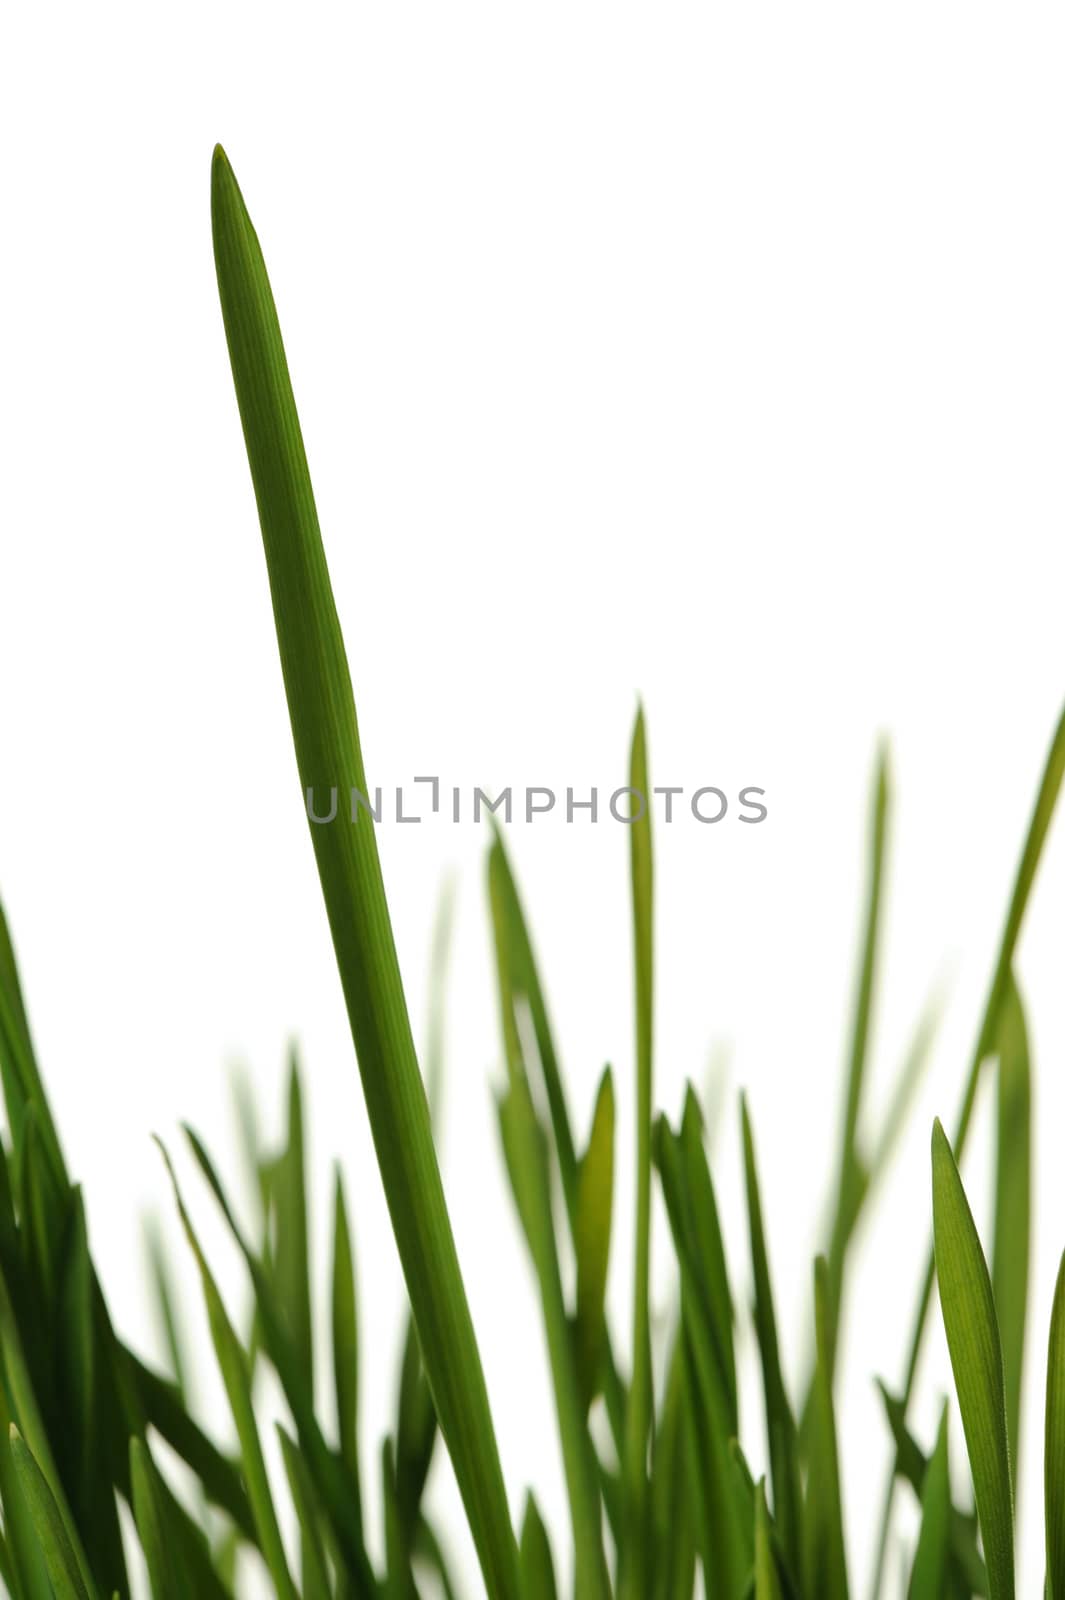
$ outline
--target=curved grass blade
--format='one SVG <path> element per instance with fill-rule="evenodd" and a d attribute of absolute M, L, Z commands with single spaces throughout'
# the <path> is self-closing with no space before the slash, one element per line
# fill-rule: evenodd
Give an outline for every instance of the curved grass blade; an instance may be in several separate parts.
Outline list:
<path fill-rule="evenodd" d="M 639 707 L 632 737 L 629 780 L 634 820 L 629 824 L 633 921 L 636 1045 L 636 1199 L 632 1376 L 627 1407 L 622 1468 L 627 1536 L 622 1547 L 619 1590 L 623 1600 L 640 1600 L 647 1592 L 648 1514 L 648 1441 L 653 1428 L 654 1404 L 651 1361 L 650 1306 L 650 1226 L 653 1084 L 653 854 L 645 718 Z"/>
<path fill-rule="evenodd" d="M 342 809 L 332 822 L 310 828 L 386 1199 L 441 1423 L 491 1600 L 517 1600 L 517 1555 L 485 1383 L 432 1139 L 426 1095 L 414 1048 L 373 827 L 365 810 L 353 824 Z M 231 168 L 219 147 L 212 168 L 212 215 L 218 284 L 234 379 L 260 517 L 280 655 L 301 784 L 304 795 L 367 793 L 351 685 L 277 316 L 261 250 Z"/>
<path fill-rule="evenodd" d="M 955 1160 L 941 1125 L 936 1121 L 932 1141 L 933 1210 L 936 1266 L 944 1324 L 967 1446 L 988 1573 L 991 1600 L 1014 1600 L 1013 1507 L 1002 1354 L 989 1273 Z"/>
<path fill-rule="evenodd" d="M 97 1592 L 87 1575 L 83 1575 L 71 1541 L 69 1531 L 46 1479 L 16 1426 L 12 1423 L 10 1431 L 11 1450 L 22 1491 L 36 1531 L 47 1572 L 57 1600 L 97 1600 Z"/>
<path fill-rule="evenodd" d="M 607 1066 L 600 1081 L 588 1146 L 580 1165 L 575 1236 L 577 1267 L 576 1345 L 579 1377 L 584 1404 L 589 1407 L 599 1389 L 606 1334 L 605 1298 L 611 1236 L 613 1186 L 615 1107 L 612 1074 Z"/>
<path fill-rule="evenodd" d="M 950 1592 L 948 1582 L 950 1566 L 952 1506 L 950 1488 L 948 1446 L 947 1410 L 944 1406 L 937 1438 L 937 1442 L 927 1470 L 922 1498 L 922 1521 L 908 1591 L 909 1600 L 936 1600 Z"/>
<path fill-rule="evenodd" d="M 1005 1380 L 1007 1422 L 1012 1462 L 1019 1463 L 1019 1438 L 1028 1292 L 1031 1225 L 1031 1076 L 1029 1045 L 1022 998 L 1011 972 L 999 1019 L 998 1044 L 995 1203 L 991 1272 L 994 1301 L 1000 1329 Z"/>
<path fill-rule="evenodd" d="M 754 1319 L 761 1360 L 775 1520 L 793 1577 L 802 1571 L 801 1520 L 802 1493 L 797 1429 L 783 1379 L 753 1136 L 746 1096 L 741 1097 L 742 1133 L 755 1297 Z"/>
<path fill-rule="evenodd" d="M 1047 1571 L 1049 1600 L 1062 1600 L 1065 1595 L 1065 1257 L 1063 1255 L 1057 1278 L 1049 1334 L 1046 1396 L 1044 1482 Z"/>
<path fill-rule="evenodd" d="M 956 1158 L 961 1159 L 971 1123 L 983 1065 L 994 1052 L 1001 1008 L 1008 986 L 1016 949 L 1035 878 L 1065 776 L 1065 710 L 1055 730 L 1045 762 L 1010 899 L 1006 921 L 965 1086 L 954 1142 Z M 911 1401 L 931 1298 L 934 1274 L 934 1257 L 930 1251 L 917 1302 L 900 1402 L 905 1419 Z M 880 1595 L 890 1524 L 895 1477 L 894 1469 L 888 1484 L 881 1521 L 873 1593 Z"/>

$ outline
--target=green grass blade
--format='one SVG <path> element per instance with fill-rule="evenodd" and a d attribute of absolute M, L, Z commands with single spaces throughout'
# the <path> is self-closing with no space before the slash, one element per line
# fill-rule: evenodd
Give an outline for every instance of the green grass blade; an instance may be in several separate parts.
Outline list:
<path fill-rule="evenodd" d="M 801 1512 L 802 1500 L 798 1432 L 784 1385 L 753 1135 L 746 1097 L 741 1098 L 742 1135 L 755 1297 L 754 1320 L 761 1361 L 770 1465 L 772 1478 L 774 1515 L 793 1578 L 802 1571 L 801 1538 Z"/>
<path fill-rule="evenodd" d="M 1007 1422 L 1012 1462 L 1018 1463 L 1024 1352 L 1027 1317 L 1031 1228 L 1031 1064 L 1023 1004 L 1015 979 L 1011 975 L 999 1018 L 998 1043 L 995 1202 L 991 1272 L 994 1301 L 1000 1329 L 1005 1380 Z"/>
<path fill-rule="evenodd" d="M 636 1201 L 632 1376 L 626 1415 L 623 1464 L 627 1537 L 622 1552 L 620 1592 L 624 1600 L 642 1600 L 647 1588 L 648 1516 L 648 1444 L 653 1425 L 654 1403 L 652 1383 L 650 1319 L 650 1240 L 653 1090 L 653 855 L 645 721 L 642 707 L 637 714 L 632 739 L 629 780 L 634 819 L 630 826 L 631 881 L 633 914 L 636 1045 Z"/>
<path fill-rule="evenodd" d="M 96 1600 L 97 1591 L 82 1571 L 71 1540 L 68 1527 L 45 1477 L 16 1427 L 12 1423 L 10 1433 L 12 1454 L 22 1490 L 36 1531 L 47 1572 L 57 1600 Z"/>
<path fill-rule="evenodd" d="M 935 1448 L 927 1471 L 922 1499 L 922 1515 L 920 1531 L 908 1591 L 908 1600 L 937 1600 L 949 1593 L 948 1576 L 950 1567 L 952 1506 L 950 1488 L 948 1447 L 947 1410 L 944 1406 Z"/>
<path fill-rule="evenodd" d="M 135 1437 L 130 1445 L 130 1473 L 132 1489 L 132 1507 L 138 1535 L 147 1565 L 153 1600 L 186 1600 L 194 1591 L 191 1579 L 182 1559 L 179 1536 L 170 1523 L 169 1510 L 157 1473 L 146 1444 Z"/>
<path fill-rule="evenodd" d="M 311 1309 L 308 1214 L 305 1175 L 304 1125 L 299 1065 L 294 1051 L 290 1063 L 288 1094 L 288 1121 L 286 1146 L 274 1169 L 271 1191 L 274 1204 L 276 1231 L 273 1271 L 282 1310 L 297 1357 L 304 1369 L 308 1389 L 313 1393 L 314 1349 Z"/>
<path fill-rule="evenodd" d="M 815 1313 L 817 1360 L 811 1417 L 810 1457 L 805 1525 L 805 1592 L 822 1600 L 847 1600 L 848 1590 L 840 1473 L 833 1395 L 834 1358 L 831 1346 L 835 1331 L 830 1297 L 829 1270 L 824 1258 L 818 1258 L 815 1268 Z"/>
<path fill-rule="evenodd" d="M 184 1404 L 187 1399 L 187 1359 L 178 1319 L 177 1305 L 171 1271 L 158 1222 L 153 1218 L 146 1224 L 145 1240 L 157 1321 L 164 1341 L 175 1389 Z"/>
<path fill-rule="evenodd" d="M 549 1540 L 534 1497 L 531 1492 L 527 1496 L 520 1541 L 520 1556 L 524 1600 L 558 1600 L 558 1592 Z"/>
<path fill-rule="evenodd" d="M 553 1226 L 546 1144 L 524 1075 L 517 1074 L 499 1104 L 500 1126 L 505 1156 L 539 1285 L 576 1552 L 576 1593 L 579 1600 L 604 1600 L 611 1593 L 602 1540 L 598 1469 L 581 1394 L 574 1341 L 566 1312 Z"/>
<path fill-rule="evenodd" d="M 283 1463 L 299 1528 L 302 1557 L 301 1600 L 330 1600 L 331 1589 L 315 1493 L 305 1462 L 296 1443 L 285 1429 L 278 1423 L 276 1430 L 281 1450 Z"/>
<path fill-rule="evenodd" d="M 955 1160 L 938 1120 L 932 1138 L 933 1210 L 936 1266 L 944 1324 L 967 1446 L 988 1573 L 991 1600 L 1014 1600 L 1013 1508 L 1002 1355 L 990 1276 Z"/>
<path fill-rule="evenodd" d="M 354 1256 L 342 1176 L 338 1167 L 335 1174 L 331 1315 L 334 1382 L 340 1451 L 357 1490 L 360 1481 L 358 1437 L 359 1389 L 359 1336 Z"/>
<path fill-rule="evenodd" d="M 437 1432 L 437 1419 L 413 1322 L 408 1319 L 402 1358 L 396 1432 L 395 1459 L 396 1495 L 402 1530 L 409 1549 L 413 1551 L 419 1523 L 423 1496 L 432 1460 Z"/>
<path fill-rule="evenodd" d="M 954 1142 L 957 1160 L 962 1157 L 971 1122 L 983 1065 L 995 1050 L 1000 1010 L 1008 988 L 1017 944 L 1038 868 L 1065 776 L 1065 715 L 1063 711 L 1051 741 L 1012 890 L 1005 923 L 964 1091 Z M 913 1391 L 933 1287 L 934 1259 L 930 1252 L 917 1300 L 901 1398 L 904 1416 L 907 1412 Z M 889 1482 L 881 1523 L 873 1594 L 880 1593 L 890 1524 L 894 1482 L 894 1472 Z"/>
<path fill-rule="evenodd" d="M 771 1528 L 765 1493 L 765 1483 L 763 1479 L 757 1484 L 756 1497 L 754 1549 L 754 1600 L 783 1600 L 781 1587 L 772 1545 Z"/>
<path fill-rule="evenodd" d="M 433 1144 L 427 1099 L 413 1044 L 374 832 L 365 810 L 354 825 L 346 811 L 351 791 L 367 792 L 351 685 L 277 316 L 259 243 L 228 162 L 219 148 L 213 164 L 212 209 L 217 276 L 230 357 L 261 524 L 280 655 L 302 790 L 324 798 L 334 787 L 343 798 L 334 822 L 310 828 L 385 1194 L 444 1438 L 448 1445 L 491 1600 L 516 1600 L 519 1582 L 517 1554 L 483 1374 Z"/>
<path fill-rule="evenodd" d="M 382 1488 L 384 1510 L 387 1577 L 384 1589 L 385 1600 L 417 1600 L 407 1546 L 401 1529 L 396 1494 L 394 1465 L 391 1439 L 382 1442 L 381 1456 Z"/>
<path fill-rule="evenodd" d="M 289 1570 L 270 1488 L 254 1411 L 250 1372 L 246 1354 L 232 1326 L 187 1211 L 167 1152 L 160 1146 L 170 1176 L 181 1221 L 199 1269 L 212 1342 L 240 1444 L 242 1469 L 260 1546 L 279 1600 L 298 1600 Z"/>
<path fill-rule="evenodd" d="M 577 1269 L 576 1345 L 581 1391 L 587 1407 L 599 1391 L 606 1337 L 605 1299 L 611 1237 L 613 1190 L 615 1106 L 612 1074 L 608 1066 L 600 1080 L 589 1143 L 580 1165 L 575 1238 Z"/>
<path fill-rule="evenodd" d="M 1056 1283 L 1049 1335 L 1046 1392 L 1044 1482 L 1047 1575 L 1050 1600 L 1062 1600 L 1065 1595 L 1065 1257 L 1063 1255 Z"/>

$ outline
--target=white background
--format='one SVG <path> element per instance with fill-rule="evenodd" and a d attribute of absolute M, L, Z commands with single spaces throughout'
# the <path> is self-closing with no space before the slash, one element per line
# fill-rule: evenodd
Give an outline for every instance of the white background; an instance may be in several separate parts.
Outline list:
<path fill-rule="evenodd" d="M 211 145 L 224 141 L 259 227 L 282 318 L 356 690 L 371 784 L 438 771 L 446 783 L 618 785 L 638 691 L 646 701 L 655 782 L 767 788 L 766 825 L 658 828 L 658 1102 L 672 1111 L 718 1041 L 753 1097 L 780 1311 L 798 1379 L 839 1098 L 860 903 L 868 777 L 878 732 L 891 734 L 898 801 L 870 1102 L 876 1113 L 930 985 L 946 974 L 950 1002 L 927 1087 L 854 1281 L 840 1407 L 850 1548 L 864 1579 L 887 1451 L 872 1374 L 896 1381 L 929 1226 L 928 1133 L 934 1112 L 952 1122 L 1029 805 L 1063 694 L 1065 21 L 1044 7 L 705 7 L 34 7 L 8 13 L 0 59 L 3 513 L 0 601 L 0 882 L 18 945 L 37 1042 L 117 1323 L 145 1348 L 159 1349 L 143 1288 L 141 1213 L 159 1211 L 185 1276 L 188 1328 L 206 1349 L 206 1329 L 149 1134 L 191 1119 L 235 1170 L 227 1068 L 242 1059 L 276 1128 L 287 1038 L 299 1036 L 310 1081 L 318 1280 L 323 1283 L 329 1164 L 341 1157 L 351 1186 L 365 1322 L 366 1475 L 392 1413 L 401 1293 L 295 778 L 260 545 L 213 281 L 208 202 Z M 484 830 L 439 824 L 380 831 L 387 883 L 418 1028 L 435 899 L 446 868 L 459 873 L 459 921 L 449 1030 L 445 1173 L 514 1507 L 532 1481 L 562 1546 L 567 1528 L 537 1305 L 501 1178 L 490 1091 L 500 1072 L 483 891 Z M 582 1129 L 603 1060 L 617 1064 L 624 1173 L 631 1169 L 632 1028 L 625 829 L 545 822 L 512 834 Z M 1061 1175 L 1065 837 L 1051 839 L 1020 955 L 1037 1065 L 1038 1214 L 1022 1503 L 1023 1593 L 1041 1581 L 1040 1431 L 1045 1333 L 1065 1221 Z M 740 1299 L 750 1294 L 731 1098 L 715 1165 Z M 631 1188 L 622 1180 L 611 1295 L 626 1350 Z M 936 1309 L 918 1421 L 928 1439 L 948 1373 Z M 468 1559 L 450 1475 L 439 1463 L 431 1493 Z M 241 1279 L 197 1191 L 214 1258 L 238 1294 Z M 656 1277 L 663 1312 L 672 1293 L 664 1227 L 658 1230 Z M 761 1462 L 758 1387 L 748 1384 L 747 1445 Z M 220 1430 L 225 1414 L 206 1359 L 199 1393 Z M 986 1197 L 980 1141 L 966 1172 Z"/>

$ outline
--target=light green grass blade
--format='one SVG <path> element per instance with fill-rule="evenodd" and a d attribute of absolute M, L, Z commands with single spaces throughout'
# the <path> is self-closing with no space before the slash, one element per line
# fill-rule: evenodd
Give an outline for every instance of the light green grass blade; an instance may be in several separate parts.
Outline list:
<path fill-rule="evenodd" d="M 549 1540 L 534 1497 L 531 1492 L 527 1496 L 520 1542 L 521 1569 L 524 1600 L 558 1600 L 558 1592 Z"/>
<path fill-rule="evenodd" d="M 241 1452 L 242 1469 L 261 1550 L 279 1600 L 298 1600 L 288 1567 L 270 1487 L 255 1415 L 247 1356 L 233 1328 L 188 1213 L 167 1152 L 160 1146 L 171 1180 L 181 1221 L 199 1270 L 213 1346 L 234 1421 Z"/>
<path fill-rule="evenodd" d="M 12 1453 L 21 1488 L 34 1525 L 46 1568 L 57 1600 L 97 1600 L 97 1590 L 80 1568 L 67 1526 L 45 1477 L 16 1427 L 12 1423 L 10 1433 Z"/>
<path fill-rule="evenodd" d="M 988 1573 L 991 1600 L 1014 1600 L 1013 1508 L 1002 1355 L 989 1272 L 958 1170 L 946 1136 L 937 1120 L 932 1137 L 933 1210 L 936 1266 L 944 1324 L 967 1446 Z"/>
<path fill-rule="evenodd" d="M 271 1191 L 274 1203 L 276 1231 L 273 1271 L 281 1306 L 296 1354 L 304 1369 L 308 1389 L 313 1393 L 314 1349 L 311 1308 L 308 1213 L 305 1174 L 305 1137 L 299 1064 L 294 1051 L 290 1060 L 286 1146 L 274 1169 Z"/>
<path fill-rule="evenodd" d="M 870 836 L 867 899 L 854 1011 L 838 1169 L 836 1201 L 828 1254 L 830 1309 L 833 1325 L 832 1349 L 836 1347 L 845 1262 L 854 1219 L 858 1211 L 857 1191 L 862 1184 L 862 1167 L 857 1139 L 864 1087 L 881 926 L 882 885 L 890 802 L 890 782 L 887 749 L 882 747 L 877 758 Z"/>
<path fill-rule="evenodd" d="M 754 1320 L 761 1361 L 770 1464 L 772 1477 L 774 1515 L 793 1578 L 802 1571 L 801 1538 L 802 1493 L 798 1433 L 783 1379 L 753 1135 L 746 1097 L 740 1098 L 744 1160 L 755 1297 Z"/>
<path fill-rule="evenodd" d="M 651 1483 L 651 1500 L 654 1531 L 654 1600 L 691 1600 L 695 1578 L 696 1554 L 693 1524 L 693 1496 L 686 1480 L 686 1412 L 691 1403 L 687 1387 L 687 1369 L 683 1349 L 683 1328 L 674 1335 L 659 1425 L 653 1443 Z"/>
<path fill-rule="evenodd" d="M 157 1323 L 163 1338 L 175 1389 L 184 1404 L 187 1398 L 187 1358 L 178 1318 L 177 1305 L 170 1265 L 157 1218 L 150 1218 L 145 1225 L 145 1241 Z"/>
<path fill-rule="evenodd" d="M 612 1074 L 607 1066 L 600 1081 L 589 1142 L 580 1166 L 575 1237 L 577 1268 L 576 1346 L 581 1392 L 587 1407 L 599 1391 L 606 1332 L 605 1298 L 610 1250 L 613 1192 L 615 1106 Z"/>
<path fill-rule="evenodd" d="M 848 1588 L 840 1473 L 833 1393 L 834 1356 L 831 1347 L 834 1329 L 828 1266 L 822 1257 L 815 1264 L 815 1315 L 817 1360 L 811 1413 L 810 1454 L 805 1525 L 805 1592 L 821 1600 L 847 1600 Z"/>
<path fill-rule="evenodd" d="M 954 1143 L 957 1160 L 962 1156 L 971 1123 L 983 1065 L 994 1052 L 999 1023 L 999 1014 L 1009 983 L 1017 944 L 1038 868 L 1065 776 L 1065 715 L 1063 711 L 1051 741 L 1012 890 L 1004 928 L 964 1090 Z M 917 1302 L 900 1401 L 906 1416 L 912 1396 L 933 1287 L 934 1259 L 930 1251 Z M 880 1593 L 889 1532 L 895 1473 L 891 1473 L 881 1523 L 873 1594 Z"/>
<path fill-rule="evenodd" d="M 756 1496 L 754 1550 L 754 1600 L 784 1600 L 772 1547 L 771 1530 L 763 1478 L 757 1485 Z"/>
<path fill-rule="evenodd" d="M 653 1426 L 654 1404 L 652 1381 L 650 1317 L 650 1244 L 653 1088 L 653 856 L 645 722 L 642 706 L 637 713 L 631 745 L 629 785 L 635 821 L 630 824 L 631 883 L 633 916 L 636 1047 L 636 1198 L 632 1376 L 626 1415 L 623 1463 L 626 1537 L 621 1554 L 621 1600 L 643 1600 L 647 1590 L 648 1516 L 648 1445 Z"/>
<path fill-rule="evenodd" d="M 1049 1600 L 1062 1600 L 1065 1595 L 1065 1256 L 1063 1256 L 1057 1277 L 1049 1333 L 1046 1392 L 1045 1427 L 1044 1489 L 1047 1571 Z"/>
<path fill-rule="evenodd" d="M 359 1340 L 355 1264 L 342 1175 L 338 1167 L 335 1174 L 331 1312 L 334 1383 L 340 1450 L 357 1491 L 360 1480 L 358 1437 L 359 1391 Z"/>
<path fill-rule="evenodd" d="M 598 1471 L 580 1388 L 575 1346 L 565 1306 L 553 1226 L 546 1144 L 524 1075 L 516 1075 L 499 1103 L 500 1126 L 506 1161 L 538 1281 L 553 1384 L 576 1556 L 576 1594 L 579 1600 L 606 1600 L 611 1591 L 603 1549 Z"/>
<path fill-rule="evenodd" d="M 1031 1227 L 1031 1064 L 1023 1001 L 1012 973 L 1000 1013 L 998 1036 L 995 1202 L 991 1272 L 994 1301 L 1000 1330 L 1005 1380 L 1007 1422 L 1012 1462 L 1018 1464 L 1025 1337 L 1027 1318 Z"/>
<path fill-rule="evenodd" d="M 944 1406 L 935 1448 L 926 1474 L 922 1502 L 922 1516 L 919 1536 L 908 1591 L 908 1600 L 937 1600 L 949 1593 L 948 1580 L 950 1562 L 952 1505 L 950 1490 L 947 1420 L 947 1410 Z"/>
<path fill-rule="evenodd" d="M 179 1536 L 170 1521 L 169 1508 L 162 1493 L 156 1469 L 144 1440 L 133 1438 L 130 1448 L 130 1471 L 132 1490 L 132 1507 L 138 1535 L 148 1568 L 153 1600 L 186 1600 L 194 1591 L 192 1581 L 182 1559 Z"/>
<path fill-rule="evenodd" d="M 348 812 L 351 790 L 368 793 L 346 656 L 332 593 L 281 334 L 261 251 L 230 166 L 219 148 L 213 164 L 212 205 L 216 267 L 226 333 L 262 530 L 280 655 L 302 791 L 325 798 L 334 787 L 343 798 L 334 822 L 310 828 L 385 1194 L 436 1405 L 491 1600 L 516 1600 L 519 1590 L 517 1555 L 483 1374 L 436 1159 L 425 1090 L 414 1048 L 373 827 L 365 809 L 353 824 Z"/>

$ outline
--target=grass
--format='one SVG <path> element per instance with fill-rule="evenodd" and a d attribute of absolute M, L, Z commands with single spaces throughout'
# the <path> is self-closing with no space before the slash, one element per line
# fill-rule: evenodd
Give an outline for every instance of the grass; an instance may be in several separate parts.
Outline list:
<path fill-rule="evenodd" d="M 497 1102 L 501 1144 L 541 1309 L 569 1511 L 567 1528 L 547 1530 L 531 1493 L 514 1519 L 432 1137 L 440 1036 L 434 1029 L 423 1076 L 412 1040 L 372 821 L 310 826 L 371 1131 L 410 1302 L 394 1427 L 378 1449 L 384 1525 L 372 1539 L 364 1521 L 359 1412 L 359 1294 L 348 1205 L 337 1176 L 329 1295 L 332 1406 L 319 1416 L 313 1357 L 319 1303 L 309 1271 L 302 1076 L 293 1062 L 284 1148 L 267 1154 L 244 1116 L 262 1204 L 257 1237 L 243 1231 L 212 1158 L 193 1130 L 184 1130 L 196 1167 L 243 1259 L 256 1309 L 250 1332 L 232 1317 L 174 1179 L 174 1201 L 199 1273 L 210 1338 L 231 1415 L 224 1444 L 192 1414 L 166 1253 L 156 1244 L 149 1283 L 167 1331 L 170 1374 L 149 1368 L 115 1332 L 91 1254 L 81 1194 L 70 1177 L 37 1063 L 7 926 L 0 914 L 0 1076 L 8 1121 L 0 1161 L 0 1586 L 16 1600 L 101 1600 L 130 1593 L 129 1541 L 138 1541 L 155 1600 L 234 1596 L 250 1559 L 282 1600 L 402 1600 L 460 1593 L 449 1569 L 450 1530 L 437 1526 L 424 1492 L 435 1452 L 447 1450 L 490 1600 L 550 1600 L 571 1588 L 578 1600 L 734 1600 L 840 1600 L 859 1591 L 848 1566 L 835 1411 L 841 1325 L 857 1228 L 874 1199 L 927 1056 L 935 1007 L 922 1019 L 883 1125 L 867 1140 L 864 1092 L 892 801 L 886 754 L 875 770 L 865 917 L 825 1250 L 813 1265 L 813 1373 L 799 1394 L 785 1384 L 755 1132 L 746 1102 L 740 1108 L 755 1340 L 762 1378 L 764 1441 L 754 1446 L 738 1402 L 736 1264 L 727 1259 L 699 1097 L 689 1088 L 678 1124 L 654 1113 L 653 840 L 649 813 L 631 825 L 636 1139 L 631 1361 L 619 1360 L 605 1307 L 614 1237 L 615 1107 L 627 1087 L 605 1068 L 585 1140 L 575 1132 L 538 963 L 504 839 L 494 832 L 487 856 L 488 905 L 496 957 L 504 1086 Z M 952 1141 L 934 1125 L 929 1189 L 933 1239 L 898 1394 L 883 1388 L 885 1427 L 895 1446 L 873 1592 L 883 1593 L 883 1556 L 900 1491 L 920 1506 L 906 1589 L 913 1600 L 1014 1597 L 1014 1489 L 1029 1292 L 1032 1066 L 1014 952 L 1065 771 L 1065 718 L 1054 734 L 1024 847 Z M 215 152 L 211 211 L 222 313 L 260 520 L 301 787 L 367 791 L 352 691 L 273 297 L 258 241 L 226 157 Z M 1045 1430 L 1046 1593 L 1065 1600 L 1065 1270 L 1062 1266 L 1047 1343 Z M 951 1474 L 946 1411 L 933 1439 L 919 1441 L 909 1427 L 919 1355 L 936 1280 L 969 1468 L 969 1495 Z M 995 1077 L 994 1229 L 989 1255 L 979 1238 L 959 1171 L 979 1087 Z M 648 1302 L 652 1244 L 674 1255 L 680 1292 L 664 1350 L 657 1351 Z M 258 1379 L 269 1366 L 285 1400 L 273 1473 Z M 631 740 L 631 786 L 648 792 L 648 730 L 641 710 Z M 670 1236 L 652 1242 L 653 1189 L 664 1197 Z M 767 1459 L 768 1476 L 755 1478 L 747 1453 Z M 433 969 L 446 945 L 446 906 Z M 189 1471 L 171 1482 L 174 1455 Z"/>

